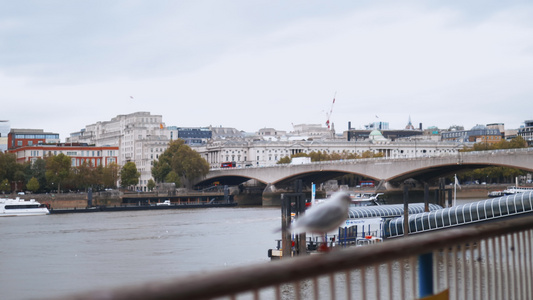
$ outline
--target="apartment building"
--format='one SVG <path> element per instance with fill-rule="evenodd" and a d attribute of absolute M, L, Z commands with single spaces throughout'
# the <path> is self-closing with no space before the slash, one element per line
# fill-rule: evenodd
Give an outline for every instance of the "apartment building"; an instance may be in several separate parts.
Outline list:
<path fill-rule="evenodd" d="M 525 126 L 522 127 L 518 130 L 517 135 L 522 137 L 528 144 L 528 146 L 532 147 L 533 145 L 533 120 L 525 120 Z"/>
<path fill-rule="evenodd" d="M 60 142 L 59 135 L 58 133 L 44 132 L 44 129 L 10 129 L 8 136 L 8 149 L 14 149 L 20 147 L 36 145 L 43 144 L 55 144 Z"/>

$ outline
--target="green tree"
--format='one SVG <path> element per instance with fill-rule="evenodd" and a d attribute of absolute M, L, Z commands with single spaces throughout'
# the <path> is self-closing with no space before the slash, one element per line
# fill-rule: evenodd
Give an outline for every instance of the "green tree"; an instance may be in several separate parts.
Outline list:
<path fill-rule="evenodd" d="M 176 140 L 171 142 L 163 154 L 161 154 L 158 160 L 154 161 L 154 164 L 152 168 L 152 175 L 157 182 L 168 182 L 167 179 L 176 183 L 176 178 L 184 178 L 188 180 L 192 180 L 199 177 L 204 176 L 209 172 L 209 165 L 206 160 L 201 157 L 197 152 L 193 150 L 181 139 Z M 176 175 L 170 173 L 174 172 Z"/>
<path fill-rule="evenodd" d="M 53 184 L 57 184 L 58 193 L 61 193 L 61 184 L 70 176 L 71 172 L 71 158 L 61 153 L 59 155 L 47 157 L 46 160 L 46 170 L 45 175 L 47 182 Z"/>
<path fill-rule="evenodd" d="M 527 142 L 522 136 L 518 136 L 514 138 L 509 142 L 509 148 L 527 148 L 528 146 Z"/>
<path fill-rule="evenodd" d="M 10 184 L 8 179 L 3 179 L 0 183 L 0 191 L 1 191 L 5 194 L 6 192 L 10 192 L 11 190 Z"/>
<path fill-rule="evenodd" d="M 38 158 L 30 164 L 29 169 L 26 174 L 30 179 L 35 177 L 38 181 L 40 189 L 44 188 L 47 186 L 46 173 L 46 162 L 44 159 Z"/>
<path fill-rule="evenodd" d="M 125 164 L 122 168 L 120 172 L 121 184 L 121 186 L 125 188 L 126 187 L 138 184 L 140 175 L 135 164 L 135 163 L 130 161 Z"/>
<path fill-rule="evenodd" d="M 154 180 L 153 179 L 149 179 L 147 183 L 147 187 L 149 191 L 151 191 L 155 188 L 156 184 Z"/>
<path fill-rule="evenodd" d="M 286 164 L 291 163 L 292 159 L 290 158 L 292 157 L 286 156 L 282 157 L 277 163 L 278 164 Z"/>
<path fill-rule="evenodd" d="M 102 168 L 101 182 L 105 188 L 116 188 L 116 185 L 118 181 L 120 171 L 120 167 L 115 163 L 112 163 Z"/>
<path fill-rule="evenodd" d="M 19 171 L 23 171 L 23 165 L 17 163 L 16 160 L 16 155 L 12 153 L 6 153 L 0 152 L 0 180 L 2 180 L 7 179 L 9 183 L 10 182 L 15 181 L 15 174 Z"/>
<path fill-rule="evenodd" d="M 477 169 L 463 173 L 460 177 L 464 180 L 466 179 L 470 181 L 478 180 L 482 182 L 485 181 L 489 183 L 509 183 L 513 182 L 515 177 L 520 175 L 524 175 L 527 173 L 522 170 L 514 168 L 500 167 L 492 166 L 494 167 L 488 167 Z M 481 143 L 476 143 L 470 148 L 464 148 L 462 152 L 491 150 L 508 149 L 523 148 L 527 147 L 527 142 L 520 136 L 518 136 L 509 141 L 502 140 L 495 144 Z"/>
<path fill-rule="evenodd" d="M 181 182 L 180 178 L 176 172 L 172 171 L 170 171 L 165 178 L 164 182 L 165 181 L 167 183 L 174 183 L 176 187 L 179 186 L 180 186 Z"/>
<path fill-rule="evenodd" d="M 73 176 L 73 183 L 76 188 L 85 190 L 90 187 L 94 187 L 94 186 L 98 185 L 98 174 L 97 176 L 98 169 L 91 166 L 85 162 L 79 166 L 74 169 L 75 176 Z"/>
<path fill-rule="evenodd" d="M 32 177 L 28 182 L 26 186 L 28 190 L 34 192 L 34 193 L 38 191 L 40 187 L 39 180 L 34 177 Z"/>

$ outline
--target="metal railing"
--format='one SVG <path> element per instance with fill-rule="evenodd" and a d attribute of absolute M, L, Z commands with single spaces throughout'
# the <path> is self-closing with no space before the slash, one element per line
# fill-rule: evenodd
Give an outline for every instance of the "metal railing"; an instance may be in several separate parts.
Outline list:
<path fill-rule="evenodd" d="M 430 294 L 447 293 L 450 299 L 533 299 L 533 239 L 533 217 L 529 216 L 438 231 L 389 240 L 379 244 L 341 249 L 333 249 L 330 253 L 310 255 L 201 275 L 189 276 L 163 282 L 155 282 L 129 287 L 106 290 L 95 290 L 86 294 L 70 295 L 67 299 L 257 299 L 417 299 Z"/>

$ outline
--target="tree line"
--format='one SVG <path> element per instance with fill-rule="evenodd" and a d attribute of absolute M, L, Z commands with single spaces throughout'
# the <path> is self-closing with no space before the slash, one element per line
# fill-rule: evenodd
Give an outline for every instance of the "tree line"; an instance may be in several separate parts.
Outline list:
<path fill-rule="evenodd" d="M 36 193 L 70 191 L 84 191 L 91 187 L 93 190 L 116 189 L 118 184 L 124 188 L 138 185 L 140 175 L 134 162 L 127 162 L 121 169 L 117 164 L 113 163 L 107 166 L 93 166 L 87 163 L 73 168 L 71 157 L 63 154 L 52 155 L 37 159 L 31 162 L 17 163 L 15 154 L 6 152 L 0 152 L 0 192 L 5 193 L 23 191 L 30 191 Z M 153 162 L 152 173 L 155 180 L 149 180 L 147 186 L 150 191 L 160 182 L 175 183 L 177 187 L 181 186 L 187 181 L 207 174 L 209 170 L 209 165 L 198 153 L 192 150 L 183 140 L 179 139 L 169 143 L 167 150 L 158 159 Z"/>
<path fill-rule="evenodd" d="M 360 154 L 347 152 L 346 151 L 329 153 L 324 151 L 313 151 L 309 153 L 297 153 L 290 156 L 286 156 L 277 161 L 277 164 L 287 164 L 292 162 L 292 158 L 303 157 L 310 157 L 312 162 L 326 161 L 345 160 L 354 159 L 383 157 L 385 155 L 382 153 L 375 153 L 372 151 L 368 150 Z"/>
<path fill-rule="evenodd" d="M 61 154 L 37 159 L 31 162 L 17 163 L 15 153 L 0 153 L 0 191 L 4 193 L 23 191 L 30 191 L 35 193 L 44 192 L 79 190 L 85 190 L 89 187 L 98 189 L 115 188 L 119 177 L 119 165 L 113 164 L 106 166 L 99 166 L 95 167 L 85 163 L 77 167 L 71 167 L 71 159 L 68 155 Z"/>
<path fill-rule="evenodd" d="M 489 184 L 494 183 L 510 183 L 514 182 L 516 177 L 521 176 L 525 176 L 527 172 L 519 169 L 506 167 L 487 167 L 478 169 L 457 174 L 458 179 L 462 182 L 485 182 Z M 509 141 L 503 140 L 493 144 L 482 142 L 475 143 L 472 147 L 466 147 L 460 151 L 463 152 L 478 151 L 490 151 L 508 149 L 525 148 L 529 147 L 527 143 L 521 136 L 517 136 Z"/>

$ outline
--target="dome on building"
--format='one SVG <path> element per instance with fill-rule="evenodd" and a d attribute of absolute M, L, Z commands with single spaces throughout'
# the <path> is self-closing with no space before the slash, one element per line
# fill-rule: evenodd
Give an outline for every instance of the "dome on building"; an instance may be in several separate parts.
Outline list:
<path fill-rule="evenodd" d="M 387 140 L 382 134 L 378 129 L 371 131 L 369 135 L 369 139 L 371 140 L 380 141 L 385 141 Z"/>

